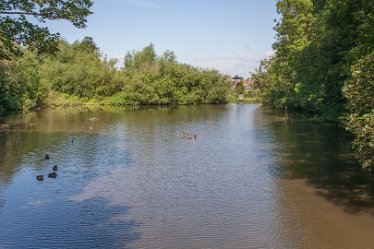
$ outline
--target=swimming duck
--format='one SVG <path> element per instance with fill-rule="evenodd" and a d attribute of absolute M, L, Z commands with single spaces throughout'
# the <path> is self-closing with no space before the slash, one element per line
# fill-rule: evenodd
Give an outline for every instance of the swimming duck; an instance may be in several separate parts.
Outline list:
<path fill-rule="evenodd" d="M 48 160 L 50 159 L 48 158 L 50 158 L 48 154 L 46 156 L 45 154 L 45 159 Z"/>
<path fill-rule="evenodd" d="M 184 131 L 183 133 L 182 131 L 182 138 L 185 139 L 191 139 L 191 137 L 189 133 Z"/>
<path fill-rule="evenodd" d="M 42 175 L 37 175 L 36 178 L 38 181 L 43 181 L 44 180 L 44 176 Z"/>
<path fill-rule="evenodd" d="M 191 140 L 195 140 L 197 139 L 197 135 L 193 134 L 195 135 L 191 135 L 190 133 L 184 131 L 183 133 L 182 131 L 182 138 L 184 139 Z"/>
<path fill-rule="evenodd" d="M 57 173 L 55 172 L 51 172 L 53 173 L 49 173 L 48 176 L 50 178 L 56 178 L 57 177 Z"/>
<path fill-rule="evenodd" d="M 58 166 L 56 165 L 53 166 L 53 171 L 57 171 L 58 170 Z"/>

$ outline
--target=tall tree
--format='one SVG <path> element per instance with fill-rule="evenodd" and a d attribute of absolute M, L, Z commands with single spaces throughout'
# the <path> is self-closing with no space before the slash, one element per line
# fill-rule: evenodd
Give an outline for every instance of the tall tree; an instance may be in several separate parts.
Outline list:
<path fill-rule="evenodd" d="M 264 60 L 254 75 L 255 85 L 264 104 L 277 108 L 289 107 L 295 109 L 320 115 L 324 120 L 333 121 L 338 124 L 344 124 L 355 135 L 354 146 L 364 167 L 374 167 L 374 102 L 373 82 L 374 16 L 374 1 L 364 0 L 277 0 L 277 10 L 281 17 L 275 27 L 276 35 L 276 41 L 273 46 L 275 53 L 270 59 Z"/>

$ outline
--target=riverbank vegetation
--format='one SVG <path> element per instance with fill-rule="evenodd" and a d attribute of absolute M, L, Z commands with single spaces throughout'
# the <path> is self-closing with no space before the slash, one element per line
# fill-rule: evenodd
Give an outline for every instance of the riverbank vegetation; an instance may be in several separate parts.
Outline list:
<path fill-rule="evenodd" d="M 276 36 L 276 41 L 273 45 L 275 54 L 271 57 L 262 61 L 260 66 L 253 76 L 258 94 L 263 103 L 276 109 L 295 110 L 315 115 L 324 120 L 345 126 L 355 136 L 354 145 L 361 163 L 366 167 L 374 167 L 374 39 L 374 1 L 344 0 L 340 1 L 318 0 L 280 0 L 277 4 L 277 8 L 280 18 L 275 26 Z"/>
<path fill-rule="evenodd" d="M 215 103 L 225 103 L 227 95 L 230 90 L 229 78 L 214 70 L 201 69 L 177 62 L 175 54 L 170 50 L 161 55 L 156 54 L 153 44 L 146 46 L 142 51 L 133 51 L 126 54 L 122 67 L 118 67 L 118 61 L 114 59 L 109 59 L 103 56 L 91 37 L 86 37 L 81 42 L 77 41 L 71 44 L 63 40 L 58 41 L 58 50 L 53 54 L 38 55 L 25 49 L 22 54 L 11 61 L 6 61 L 1 65 L 2 69 L 0 93 L 0 106 L 5 109 L 29 109 L 45 105 L 54 106 L 73 106 L 90 104 L 111 105 L 169 105 Z"/>

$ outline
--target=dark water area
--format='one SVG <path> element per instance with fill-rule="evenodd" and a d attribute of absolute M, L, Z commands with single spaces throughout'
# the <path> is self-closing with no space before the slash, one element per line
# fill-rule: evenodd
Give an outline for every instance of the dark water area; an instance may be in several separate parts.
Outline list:
<path fill-rule="evenodd" d="M 85 109 L 50 109 L 19 116 L 0 117 L 0 249 L 11 248 L 319 248 L 374 248 L 374 175 L 361 169 L 354 157 L 347 134 L 336 128 L 299 120 L 286 120 L 280 115 L 257 105 L 205 105 L 194 107 L 160 108 L 137 110 L 114 109 L 93 111 Z M 181 135 L 185 131 L 198 136 L 196 140 L 183 139 Z M 47 178 L 54 165 L 58 165 L 57 178 Z M 44 175 L 44 181 L 36 181 L 36 175 Z M 44 159 L 46 154 L 50 156 L 49 160 Z"/>

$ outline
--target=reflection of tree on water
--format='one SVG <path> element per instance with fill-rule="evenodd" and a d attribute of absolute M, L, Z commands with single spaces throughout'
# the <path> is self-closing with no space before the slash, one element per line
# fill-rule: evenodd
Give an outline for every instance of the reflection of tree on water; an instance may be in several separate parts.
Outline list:
<path fill-rule="evenodd" d="M 351 149 L 351 145 L 346 133 L 334 127 L 323 127 L 318 124 L 308 124 L 306 121 L 300 122 L 294 120 L 286 122 L 278 122 L 271 125 L 272 132 L 272 136 L 275 141 L 278 160 L 277 167 L 268 168 L 273 176 L 288 179 L 305 179 L 307 183 L 318 189 L 317 194 L 336 204 L 343 207 L 346 212 L 353 213 L 366 212 L 374 215 L 374 177 L 373 173 L 362 169 L 354 157 Z"/>
<path fill-rule="evenodd" d="M 4 197 L 3 196 L 4 190 L 4 186 L 1 185 L 0 188 L 0 215 L 1 215 L 3 208 L 3 207 L 5 203 Z"/>

